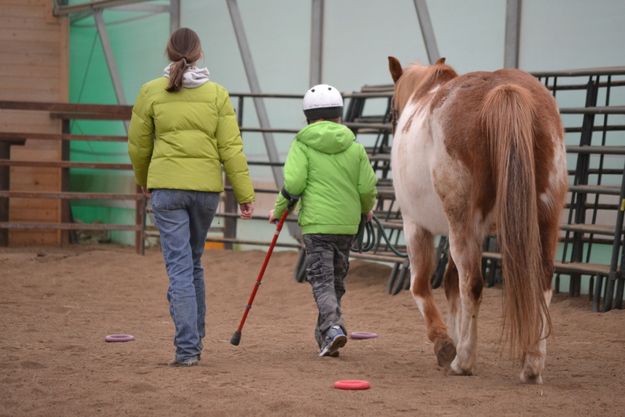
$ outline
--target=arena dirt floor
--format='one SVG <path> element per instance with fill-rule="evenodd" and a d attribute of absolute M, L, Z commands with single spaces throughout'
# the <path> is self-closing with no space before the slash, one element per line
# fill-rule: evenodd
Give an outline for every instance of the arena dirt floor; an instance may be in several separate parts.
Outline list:
<path fill-rule="evenodd" d="M 592 313 L 587 300 L 556 296 L 552 308 L 555 335 L 551 338 L 544 386 L 521 385 L 516 364 L 499 353 L 501 294 L 499 289 L 485 289 L 481 312 L 479 348 L 476 377 L 446 376 L 436 365 L 431 345 L 424 336 L 424 323 L 407 291 L 393 297 L 384 292 L 389 267 L 353 261 L 343 310 L 350 331 L 377 331 L 379 338 L 365 341 L 350 340 L 338 358 L 318 358 L 312 330 L 316 315 L 309 285 L 296 283 L 291 276 L 297 253 L 284 251 L 274 255 L 245 328 L 240 346 L 234 347 L 228 342 L 238 323 L 265 253 L 259 251 L 239 252 L 212 250 L 205 254 L 208 306 L 206 347 L 199 367 L 180 369 L 166 366 L 173 356 L 172 328 L 165 296 L 167 282 L 161 254 L 153 248 L 142 258 L 129 249 L 103 245 L 62 249 L 1 249 L 0 259 L 0 417 L 33 416 L 539 416 L 624 416 L 625 408 L 625 311 L 613 311 L 603 314 Z M 368 391 L 340 391 L 331 386 L 338 379 L 367 379 L 372 384 Z M 130 332 L 137 340 L 126 343 L 104 343 L 105 334 Z M 443 302 L 442 290 L 436 290 L 436 297 Z"/>

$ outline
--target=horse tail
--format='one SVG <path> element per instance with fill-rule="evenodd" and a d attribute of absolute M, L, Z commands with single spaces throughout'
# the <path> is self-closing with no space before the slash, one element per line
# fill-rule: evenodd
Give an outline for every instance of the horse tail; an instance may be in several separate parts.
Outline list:
<path fill-rule="evenodd" d="M 541 337 L 545 337 L 551 332 L 551 322 L 547 304 L 544 298 L 541 239 L 539 231 L 535 169 L 533 124 L 538 110 L 534 106 L 530 92 L 525 88 L 511 84 L 504 84 L 493 89 L 486 96 L 481 115 L 481 121 L 486 135 L 493 178 L 496 184 L 495 218 L 497 223 L 497 238 L 501 250 L 504 281 L 504 311 L 503 340 L 509 342 L 511 354 L 515 356 L 533 353 Z"/>

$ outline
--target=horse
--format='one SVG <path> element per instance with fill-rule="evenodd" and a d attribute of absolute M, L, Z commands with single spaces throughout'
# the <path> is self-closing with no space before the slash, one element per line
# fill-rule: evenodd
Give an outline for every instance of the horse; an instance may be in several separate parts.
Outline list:
<path fill-rule="evenodd" d="M 511 356 L 521 361 L 521 382 L 542 384 L 546 355 L 546 341 L 552 329 L 549 307 L 552 296 L 551 283 L 561 215 L 568 183 L 563 128 L 556 102 L 547 89 L 528 73 L 514 69 L 503 69 L 492 72 L 474 72 L 460 75 L 441 58 L 433 65 L 423 66 L 416 63 L 404 69 L 396 58 L 388 57 L 389 70 L 394 83 L 392 106 L 394 133 L 391 154 L 391 167 L 395 194 L 402 216 L 411 274 L 410 291 L 422 316 L 439 365 L 453 375 L 473 375 L 476 360 L 477 322 L 483 287 L 481 265 L 483 241 L 494 233 L 500 249 L 504 281 L 502 341 L 508 344 Z M 448 305 L 447 325 L 433 299 L 430 279 L 434 266 L 434 235 L 448 235 L 450 254 L 444 277 L 444 290 Z"/>

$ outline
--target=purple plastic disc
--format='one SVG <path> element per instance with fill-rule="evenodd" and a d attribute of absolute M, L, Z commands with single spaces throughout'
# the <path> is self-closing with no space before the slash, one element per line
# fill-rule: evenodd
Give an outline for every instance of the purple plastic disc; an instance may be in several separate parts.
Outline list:
<path fill-rule="evenodd" d="M 353 339 L 370 339 L 378 337 L 378 334 L 373 332 L 351 332 L 350 336 L 352 340 Z"/>
<path fill-rule="evenodd" d="M 127 334 L 110 334 L 105 337 L 105 341 L 108 342 L 126 342 L 131 341 L 135 339 L 133 335 Z"/>

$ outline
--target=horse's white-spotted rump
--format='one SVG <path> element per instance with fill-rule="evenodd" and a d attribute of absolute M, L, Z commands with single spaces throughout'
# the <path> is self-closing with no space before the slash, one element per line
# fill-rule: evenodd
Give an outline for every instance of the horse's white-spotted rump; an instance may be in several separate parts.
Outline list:
<path fill-rule="evenodd" d="M 477 356 L 477 326 L 483 281 L 481 273 L 481 249 L 484 238 L 495 231 L 501 251 L 504 282 L 504 330 L 513 352 L 522 359 L 521 381 L 541 384 L 546 355 L 546 340 L 552 328 L 548 308 L 551 297 L 551 278 L 558 233 L 558 225 L 567 185 L 567 175 L 562 126 L 555 101 L 548 91 L 530 75 L 518 70 L 472 73 L 460 76 L 441 59 L 435 65 L 426 67 L 414 65 L 404 70 L 395 58 L 389 57 L 389 68 L 395 84 L 394 113 L 399 115 L 394 135 L 391 161 L 395 192 L 402 214 L 411 267 L 411 292 L 425 321 L 428 338 L 432 341 L 439 364 L 457 375 L 473 374 Z M 449 304 L 448 328 L 433 300 L 430 279 L 434 264 L 433 237 L 438 234 L 449 234 L 450 254 L 444 282 L 445 293 Z"/>

